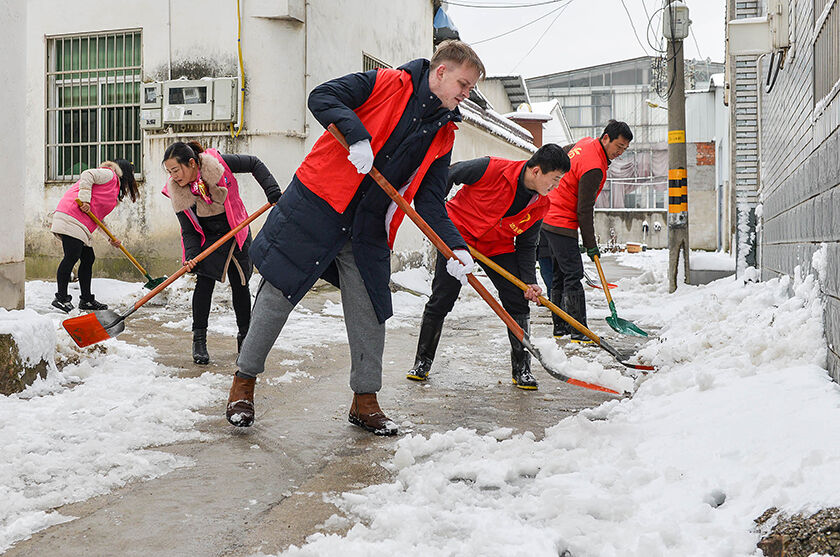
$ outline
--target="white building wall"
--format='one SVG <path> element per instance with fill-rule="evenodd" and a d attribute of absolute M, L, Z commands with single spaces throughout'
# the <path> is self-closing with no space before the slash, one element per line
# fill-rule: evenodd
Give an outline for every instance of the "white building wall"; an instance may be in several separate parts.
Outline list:
<path fill-rule="evenodd" d="M 3 233 L 0 237 L 0 307 L 11 310 L 24 308 L 25 265 L 24 260 L 24 216 L 26 212 L 23 183 L 25 174 L 24 147 L 27 135 L 25 125 L 21 115 L 25 113 L 25 82 L 23 77 L 27 66 L 26 52 L 20 50 L 25 38 L 26 9 L 24 4 L 16 0 L 0 0 L 0 55 L 7 80 L 0 93 L 0 129 L 4 130 L 7 138 L 0 152 L 0 165 L 4 172 L 4 180 L 0 181 L 0 195 L 4 201 L 0 206 L 0 220 L 3 224 Z"/>
<path fill-rule="evenodd" d="M 489 79 L 479 84 L 479 88 L 482 94 L 490 103 L 495 111 L 501 114 L 504 114 L 515 111 L 517 107 L 512 106 L 507 93 L 503 84 L 500 80 L 494 79 Z"/>
<path fill-rule="evenodd" d="M 234 141 L 226 130 L 182 133 L 169 130 L 144 135 L 142 198 L 137 204 L 123 203 L 108 217 L 108 226 L 154 274 L 170 271 L 180 260 L 180 232 L 169 201 L 159 193 L 166 179 L 160 162 L 166 146 L 177 140 L 196 139 L 225 153 L 247 153 L 261 157 L 283 188 L 310 147 L 323 130 L 306 109 L 306 97 L 313 87 L 329 79 L 362 69 L 362 51 L 395 67 L 410 60 L 432 55 L 432 0 L 391 1 L 387 0 L 289 0 L 289 6 L 304 6 L 304 23 L 293 20 L 257 17 L 284 3 L 242 1 L 242 45 L 246 78 L 245 129 Z M 24 122 L 28 133 L 25 145 L 26 254 L 58 255 L 61 248 L 47 229 L 48 217 L 69 184 L 45 185 L 45 94 L 46 36 L 142 28 L 142 59 L 144 80 L 177 78 L 185 68 L 214 75 L 238 75 L 236 3 L 225 0 L 206 0 L 200 3 L 152 0 L 77 0 L 73 2 L 29 0 L 25 42 L 29 59 L 25 72 L 26 101 Z M 252 211 L 265 203 L 264 195 L 253 179 L 244 176 L 239 180 L 246 206 Z M 94 245 L 99 258 L 122 258 L 120 253 L 110 249 L 102 237 Z M 374 11 L 377 17 L 361 17 Z"/>

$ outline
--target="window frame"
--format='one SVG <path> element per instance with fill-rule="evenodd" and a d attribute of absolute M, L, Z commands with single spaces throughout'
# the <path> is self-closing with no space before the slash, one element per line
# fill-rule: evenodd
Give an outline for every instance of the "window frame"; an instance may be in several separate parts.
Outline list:
<path fill-rule="evenodd" d="M 143 134 L 139 124 L 140 96 L 143 62 L 143 35 L 141 27 L 113 30 L 52 35 L 45 36 L 44 169 L 45 184 L 65 184 L 77 181 L 85 165 L 93 161 L 94 168 L 107 159 L 122 158 L 112 153 L 120 149 L 133 151 L 132 155 L 123 155 L 134 163 L 136 179 L 143 180 Z M 70 67 L 65 67 L 58 52 L 70 45 Z M 62 150 L 70 148 L 72 165 L 61 164 Z M 73 40 L 79 40 L 78 67 L 73 65 Z M 71 120 L 69 141 L 65 134 L 67 114 Z M 83 142 L 81 123 L 85 115 L 87 132 Z M 69 105 L 64 104 L 62 97 L 68 90 L 71 100 Z M 122 40 L 122 59 L 119 64 L 116 57 Z M 81 41 L 86 41 L 87 52 L 81 50 Z M 104 52 L 105 64 L 100 64 L 99 59 Z M 87 160 L 80 154 L 83 150 L 87 152 Z M 91 102 L 91 94 L 95 91 L 96 98 Z M 95 63 L 90 60 L 93 55 L 97 57 Z M 100 41 L 104 41 L 104 48 L 100 47 Z M 125 46 L 130 42 L 131 48 Z M 112 90 L 113 98 L 109 99 Z"/>

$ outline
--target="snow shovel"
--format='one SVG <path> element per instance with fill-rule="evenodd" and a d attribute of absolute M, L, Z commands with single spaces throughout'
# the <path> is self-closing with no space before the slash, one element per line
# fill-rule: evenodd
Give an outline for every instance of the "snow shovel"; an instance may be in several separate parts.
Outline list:
<path fill-rule="evenodd" d="M 109 310 L 101 310 L 65 320 L 62 324 L 79 347 L 85 347 L 116 336 L 125 330 L 124 320 L 151 299 L 188 271 L 188 266 L 182 266 L 179 270 L 135 303 L 132 308 L 122 314 Z M 271 207 L 272 203 L 267 203 L 258 210 L 191 260 L 196 263 L 204 259 L 230 239 L 238 232 Z"/>
<path fill-rule="evenodd" d="M 479 281 L 473 274 L 467 275 L 468 282 L 502 320 L 524 346 L 541 364 L 550 375 L 564 382 L 589 389 L 619 395 L 623 394 L 603 386 L 571 378 L 553 369 L 545 362 L 537 348 L 531 343 L 529 335 L 520 327 Z M 376 168 L 372 167 L 368 174 L 405 213 L 444 256 L 448 259 L 457 259 L 453 252 L 437 234 Z M 328 130 L 344 148 L 349 150 L 349 146 L 344 137 L 334 124 L 329 124 Z"/>
<path fill-rule="evenodd" d="M 594 259 L 602 285 L 605 285 L 603 289 L 604 290 L 611 314 L 606 320 L 612 329 L 621 334 L 635 336 L 647 337 L 648 334 L 630 321 L 618 317 L 615 306 L 606 281 L 600 261 L 600 257 L 595 254 Z"/>
<path fill-rule="evenodd" d="M 153 279 L 148 273 L 120 242 L 118 247 L 132 263 L 148 280 L 144 287 L 151 290 L 165 281 L 167 277 L 165 276 Z M 113 242 L 118 242 L 117 238 L 114 236 L 101 220 L 96 217 L 90 210 L 84 211 L 106 234 Z M 77 198 L 76 201 L 77 205 L 81 208 L 83 202 Z"/>
<path fill-rule="evenodd" d="M 599 346 L 616 358 L 616 360 L 624 366 L 629 368 L 644 371 L 656 371 L 653 366 L 638 364 L 633 364 L 625 361 L 617 350 L 590 330 L 543 296 L 538 297 L 541 304 L 548 308 L 577 330 L 588 337 Z M 475 258 L 524 291 L 528 290 L 528 285 L 496 263 L 470 246 L 470 251 Z"/>
<path fill-rule="evenodd" d="M 601 289 L 603 287 L 594 282 L 584 269 L 584 279 L 587 285 L 593 288 Z M 617 284 L 607 283 L 607 287 L 611 289 L 616 288 Z"/>

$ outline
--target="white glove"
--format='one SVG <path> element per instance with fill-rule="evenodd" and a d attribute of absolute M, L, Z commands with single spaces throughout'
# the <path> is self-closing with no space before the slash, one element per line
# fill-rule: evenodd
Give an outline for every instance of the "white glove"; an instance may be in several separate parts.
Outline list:
<path fill-rule="evenodd" d="M 348 159 L 356 168 L 358 173 L 363 174 L 367 174 L 372 168 L 374 160 L 374 155 L 371 148 L 370 140 L 367 139 L 359 141 L 349 146 L 349 152 Z"/>
<path fill-rule="evenodd" d="M 460 281 L 460 282 L 465 287 L 468 283 L 467 275 L 473 272 L 475 266 L 473 259 L 468 250 L 461 249 L 452 250 L 457 259 L 449 259 L 446 265 L 446 269 L 449 274 Z"/>

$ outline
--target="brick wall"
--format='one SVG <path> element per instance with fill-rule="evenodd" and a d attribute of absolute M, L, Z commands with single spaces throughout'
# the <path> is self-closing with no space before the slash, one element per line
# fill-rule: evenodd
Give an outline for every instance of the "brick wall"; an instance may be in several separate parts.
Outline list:
<path fill-rule="evenodd" d="M 760 225 L 759 264 L 762 278 L 767 279 L 783 274 L 792 275 L 796 266 L 801 266 L 805 272 L 811 272 L 811 256 L 825 242 L 828 248 L 828 275 L 821 285 L 826 304 L 825 322 L 829 351 L 828 365 L 834 379 L 840 383 L 840 246 L 840 138 L 836 118 L 827 126 L 826 121 L 832 118 L 831 111 L 815 119 L 813 87 L 814 68 L 813 49 L 815 35 L 814 28 L 813 0 L 790 0 L 795 40 L 792 55 L 788 56 L 772 91 L 767 93 L 761 88 L 758 108 L 760 116 L 760 199 L 762 206 Z M 760 63 L 761 76 L 765 81 L 769 68 L 769 56 L 765 56 Z M 839 96 L 832 103 L 836 115 Z"/>

